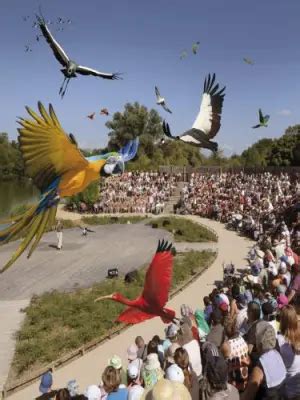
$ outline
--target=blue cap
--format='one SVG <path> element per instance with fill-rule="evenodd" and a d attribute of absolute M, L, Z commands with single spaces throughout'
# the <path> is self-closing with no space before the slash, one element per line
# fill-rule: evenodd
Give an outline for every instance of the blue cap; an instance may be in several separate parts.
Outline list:
<path fill-rule="evenodd" d="M 51 372 L 46 372 L 48 373 L 43 374 L 41 380 L 39 388 L 39 391 L 42 393 L 47 393 L 52 386 L 53 382 L 53 380 Z"/>

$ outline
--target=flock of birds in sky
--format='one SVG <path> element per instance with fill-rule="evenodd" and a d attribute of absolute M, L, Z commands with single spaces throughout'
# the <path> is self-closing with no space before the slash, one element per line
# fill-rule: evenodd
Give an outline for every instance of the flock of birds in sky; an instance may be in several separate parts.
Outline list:
<path fill-rule="evenodd" d="M 139 137 L 129 141 L 119 151 L 85 157 L 80 150 L 73 134 L 66 134 L 61 125 L 51 104 L 48 110 L 38 101 L 38 112 L 26 107 L 29 117 L 19 118 L 19 142 L 26 174 L 41 192 L 40 200 L 24 213 L 13 218 L 5 229 L 0 230 L 0 244 L 6 244 L 16 239 L 23 238 L 8 262 L 0 269 L 0 273 L 8 269 L 28 247 L 28 259 L 38 245 L 43 235 L 49 227 L 54 225 L 59 202 L 61 198 L 71 196 L 81 192 L 92 182 L 98 181 L 100 176 L 104 177 L 122 174 L 125 169 L 125 164 L 136 156 L 139 144 Z M 173 263 L 172 244 L 164 241 L 159 242 L 156 252 L 146 273 L 143 292 L 134 300 L 127 299 L 121 293 L 115 293 L 95 299 L 95 301 L 109 299 L 126 305 L 127 307 L 118 317 L 118 321 L 134 324 L 159 316 L 165 324 L 177 320 L 175 311 L 165 307 L 171 285 Z M 221 125 L 221 117 L 226 88 L 217 83 L 215 74 L 208 74 L 204 81 L 203 93 L 199 112 L 191 128 L 176 136 L 172 135 L 169 124 L 164 120 L 162 126 L 164 135 L 170 139 L 180 141 L 216 152 L 219 145 L 211 140 L 217 135 Z M 41 34 L 36 37 L 37 42 L 42 37 L 46 40 L 56 59 L 61 64 L 64 80 L 59 90 L 62 99 L 67 91 L 70 80 L 78 75 L 88 75 L 113 80 L 120 79 L 120 73 L 106 73 L 82 65 L 72 60 L 51 33 L 49 26 L 55 24 L 51 21 L 46 21 L 40 14 L 32 26 L 40 29 Z M 162 107 L 167 114 L 172 114 L 165 97 L 161 95 L 159 88 L 155 85 L 156 104 Z M 259 122 L 251 128 L 267 127 L 270 116 L 265 114 L 259 109 Z M 58 18 L 56 23 L 60 25 L 71 24 L 71 20 Z M 197 54 L 201 42 L 195 42 L 192 47 L 192 54 Z M 108 116 L 109 112 L 107 108 L 102 108 L 98 114 Z M 252 66 L 255 62 L 245 57 L 244 62 Z M 90 120 L 94 120 L 96 112 L 86 115 Z M 86 235 L 89 229 L 82 227 L 82 235 Z M 181 54 L 180 59 L 186 58 L 187 54 L 186 50 Z M 30 18 L 25 16 L 22 20 L 26 21 Z M 29 46 L 25 51 L 30 52 Z"/>
<path fill-rule="evenodd" d="M 224 97 L 224 91 L 218 92 L 219 85 L 213 86 L 215 82 L 215 75 L 211 76 L 209 75 L 204 86 L 202 101 L 199 113 L 191 129 L 178 136 L 173 136 L 167 123 L 163 122 L 163 130 L 166 136 L 172 139 L 178 139 L 199 147 L 206 148 L 216 152 L 218 148 L 217 143 L 209 141 L 217 134 L 220 127 L 221 114 Z M 93 68 L 81 65 L 70 58 L 67 53 L 54 37 L 50 30 L 49 25 L 58 25 L 57 31 L 64 30 L 60 26 L 68 25 L 72 23 L 71 19 L 59 17 L 54 21 L 45 19 L 40 12 L 36 17 L 32 25 L 33 28 L 39 28 L 41 33 L 35 36 L 38 42 L 42 36 L 46 40 L 52 51 L 54 56 L 63 68 L 61 69 L 64 79 L 59 91 L 61 98 L 65 96 L 70 80 L 80 75 L 100 77 L 104 79 L 114 80 L 121 79 L 121 74 L 117 72 L 113 73 L 102 72 Z M 166 99 L 160 93 L 159 88 L 155 85 L 156 104 L 160 106 L 168 113 L 173 113 L 166 103 Z M 259 109 L 259 122 L 251 128 L 256 129 L 262 127 L 267 127 L 270 116 L 262 113 L 261 109 Z M 197 55 L 201 41 L 197 41 L 192 44 L 191 50 L 192 54 Z M 243 61 L 247 64 L 253 66 L 255 65 L 254 61 L 244 56 Z M 188 52 L 186 49 L 181 52 L 180 57 L 181 61 L 188 56 Z M 100 115 L 110 116 L 108 110 L 104 108 L 100 110 Z M 97 112 L 93 112 L 87 115 L 87 119 L 94 120 Z M 25 45 L 25 52 L 32 51 L 29 45 Z M 28 15 L 22 18 L 25 22 L 31 19 Z"/>

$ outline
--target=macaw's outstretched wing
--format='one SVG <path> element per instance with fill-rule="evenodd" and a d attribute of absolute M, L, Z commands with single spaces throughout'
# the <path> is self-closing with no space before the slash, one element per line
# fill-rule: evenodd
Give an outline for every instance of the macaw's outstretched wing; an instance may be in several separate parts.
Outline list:
<path fill-rule="evenodd" d="M 132 159 L 136 156 L 139 144 L 139 139 L 138 137 L 136 138 L 128 141 L 124 147 L 120 149 L 118 153 L 116 152 L 112 152 L 101 154 L 90 156 L 85 158 L 88 162 L 93 162 L 101 160 L 106 160 L 108 157 L 113 156 L 121 156 L 123 161 L 126 162 L 130 161 Z"/>
<path fill-rule="evenodd" d="M 120 156 L 121 155 L 124 162 L 127 162 L 133 159 L 136 155 L 138 150 L 139 144 L 139 138 L 137 137 L 134 139 L 129 141 L 119 152 Z"/>
<path fill-rule="evenodd" d="M 147 271 L 145 279 L 145 283 L 143 292 L 142 296 L 147 303 L 155 309 L 160 309 L 164 307 L 167 302 L 172 278 L 173 260 L 173 256 L 171 252 L 172 245 L 167 242 L 163 241 L 161 242 L 159 241 L 157 250 Z"/>
<path fill-rule="evenodd" d="M 37 246 L 44 232 L 53 226 L 59 200 L 58 189 L 61 177 L 67 172 L 75 168 L 79 169 L 88 165 L 88 163 L 81 154 L 77 146 L 76 140 L 72 134 L 69 136 L 64 133 L 51 105 L 50 105 L 48 114 L 43 105 L 39 101 L 38 106 L 41 115 L 37 114 L 27 106 L 27 110 L 33 120 L 20 118 L 18 122 L 22 127 L 18 129 L 20 146 L 25 166 L 25 173 L 31 178 L 42 193 L 40 201 L 26 212 L 19 216 L 5 229 L 0 231 L 0 245 L 22 237 L 23 239 L 20 245 L 5 266 L 0 271 L 2 272 L 9 268 L 32 243 L 28 256 L 29 258 Z"/>
<path fill-rule="evenodd" d="M 39 189 L 44 192 L 56 178 L 73 169 L 79 169 L 84 168 L 88 165 L 88 161 L 84 158 L 77 146 L 63 130 L 51 104 L 49 106 L 49 114 L 39 101 L 38 106 L 40 116 L 27 106 L 26 108 L 29 114 L 34 119 L 20 118 L 18 122 L 22 127 L 18 129 L 20 146 L 25 166 L 25 173 L 31 178 Z"/>

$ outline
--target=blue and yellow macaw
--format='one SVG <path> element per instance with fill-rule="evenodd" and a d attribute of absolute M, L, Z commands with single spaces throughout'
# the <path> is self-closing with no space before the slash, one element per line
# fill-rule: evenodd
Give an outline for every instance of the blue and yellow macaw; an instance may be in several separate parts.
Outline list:
<path fill-rule="evenodd" d="M 20 237 L 24 238 L 16 251 L 8 262 L 0 271 L 4 271 L 11 266 L 33 241 L 27 257 L 29 258 L 38 244 L 46 229 L 54 224 L 58 205 L 60 198 L 74 195 L 82 191 L 92 182 L 98 180 L 100 176 L 118 175 L 124 173 L 124 164 L 135 157 L 139 143 L 138 138 L 130 141 L 119 151 L 85 158 L 80 151 L 73 135 L 66 135 L 50 103 L 48 113 L 41 102 L 38 102 L 39 115 L 27 106 L 27 113 L 34 119 L 27 119 L 19 118 L 18 122 L 22 127 L 18 129 L 20 146 L 25 166 L 25 174 L 30 177 L 41 192 L 40 201 L 23 214 L 13 219 L 12 223 L 5 229 L 0 232 L 0 244 L 4 244 Z"/>

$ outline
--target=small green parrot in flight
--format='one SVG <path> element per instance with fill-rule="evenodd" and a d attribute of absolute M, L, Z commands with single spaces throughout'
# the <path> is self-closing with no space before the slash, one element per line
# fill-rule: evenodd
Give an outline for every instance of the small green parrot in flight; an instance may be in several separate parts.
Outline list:
<path fill-rule="evenodd" d="M 262 127 L 268 127 L 268 122 L 270 118 L 270 115 L 263 115 L 262 111 L 263 110 L 259 109 L 259 124 L 256 125 L 252 127 L 254 129 Z"/>

